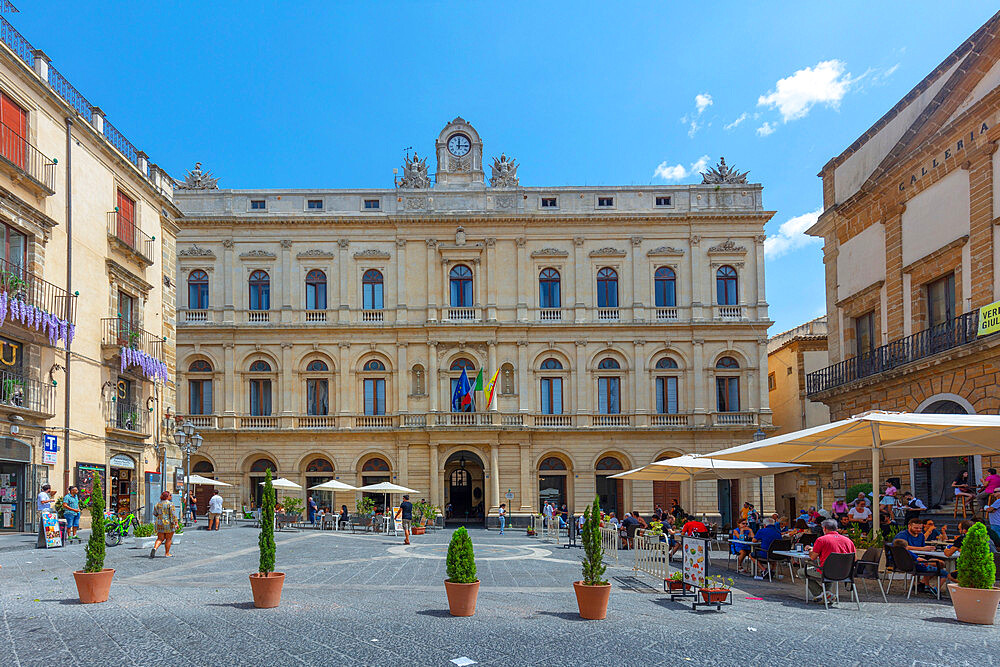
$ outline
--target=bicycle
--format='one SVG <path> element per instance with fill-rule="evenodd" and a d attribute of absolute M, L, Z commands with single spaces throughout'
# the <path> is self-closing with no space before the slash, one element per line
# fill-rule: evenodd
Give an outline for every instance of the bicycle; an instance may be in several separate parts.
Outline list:
<path fill-rule="evenodd" d="M 124 538 L 128 536 L 130 528 L 135 529 L 141 525 L 138 516 L 134 513 L 130 513 L 124 517 L 112 516 L 106 518 L 105 531 L 105 541 L 107 546 L 112 547 L 121 544 Z"/>

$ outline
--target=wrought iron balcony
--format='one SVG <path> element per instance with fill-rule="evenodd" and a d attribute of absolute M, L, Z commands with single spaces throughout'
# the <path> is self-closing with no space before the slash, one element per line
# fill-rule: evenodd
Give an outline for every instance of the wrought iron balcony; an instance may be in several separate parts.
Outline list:
<path fill-rule="evenodd" d="M 164 338 L 142 329 L 136 324 L 123 317 L 102 319 L 102 345 L 107 347 L 120 348 L 125 347 L 144 352 L 151 357 L 160 361 L 164 361 Z"/>
<path fill-rule="evenodd" d="M 0 369 L 0 409 L 6 408 L 51 416 L 55 414 L 54 406 L 55 386 L 50 382 L 42 382 L 24 377 L 24 376 Z"/>
<path fill-rule="evenodd" d="M 152 265 L 155 260 L 154 254 L 155 238 L 148 235 L 131 220 L 127 219 L 119 210 L 107 212 L 107 232 L 109 239 L 120 247 L 129 252 L 147 266 Z"/>
<path fill-rule="evenodd" d="M 4 123 L 0 123 L 0 164 L 16 180 L 21 180 L 34 191 L 39 194 L 50 195 L 54 194 L 56 161 L 46 156 L 13 129 Z"/>
<path fill-rule="evenodd" d="M 149 411 L 138 404 L 121 400 L 111 399 L 105 402 L 106 424 L 108 428 L 148 436 L 149 432 Z"/>
<path fill-rule="evenodd" d="M 71 324 L 75 323 L 76 296 L 16 264 L 0 259 L 0 290 L 7 293 L 8 299 L 16 299 L 29 306 L 33 306 L 44 312 L 52 315 Z"/>
<path fill-rule="evenodd" d="M 862 379 L 880 374 L 930 356 L 977 341 L 978 309 L 909 336 L 894 341 L 874 349 L 868 353 L 850 358 L 809 374 L 807 378 L 807 395 L 812 395 Z"/>

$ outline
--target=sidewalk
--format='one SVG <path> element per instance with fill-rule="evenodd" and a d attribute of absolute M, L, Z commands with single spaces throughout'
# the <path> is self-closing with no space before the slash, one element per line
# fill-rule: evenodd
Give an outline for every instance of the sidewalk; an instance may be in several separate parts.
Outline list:
<path fill-rule="evenodd" d="M 5 552 L 19 550 L 35 549 L 37 541 L 37 533 L 2 533 L 0 536 L 0 552 Z M 82 542 L 86 542 L 89 537 L 90 529 L 86 530 L 80 530 L 78 534 Z"/>

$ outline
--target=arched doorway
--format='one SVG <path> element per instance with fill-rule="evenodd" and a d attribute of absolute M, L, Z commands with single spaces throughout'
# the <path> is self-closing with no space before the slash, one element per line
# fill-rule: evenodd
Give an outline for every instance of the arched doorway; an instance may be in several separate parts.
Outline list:
<path fill-rule="evenodd" d="M 446 512 L 446 521 L 462 523 L 482 523 L 485 519 L 486 506 L 485 499 L 485 465 L 477 454 L 466 449 L 451 454 L 445 462 L 444 471 L 446 509 L 450 504 L 450 512 Z"/>
<path fill-rule="evenodd" d="M 367 459 L 362 465 L 361 472 L 362 486 L 391 481 L 391 470 L 389 464 L 382 458 L 377 456 Z M 375 504 L 376 510 L 384 512 L 386 498 L 385 494 L 377 493 L 363 492 L 363 497 L 370 498 Z"/>
<path fill-rule="evenodd" d="M 569 471 L 566 462 L 558 456 L 550 455 L 540 461 L 538 467 L 538 490 L 539 495 L 538 506 L 540 512 L 545 502 L 553 503 L 558 511 L 568 503 L 568 483 Z"/>
<path fill-rule="evenodd" d="M 610 475 L 616 474 L 625 470 L 625 468 L 619 459 L 612 455 L 600 458 L 596 465 L 596 492 L 599 499 L 600 507 L 605 513 L 615 512 L 615 516 L 620 517 L 625 509 L 623 488 L 624 480 L 610 478 Z"/>
<path fill-rule="evenodd" d="M 207 515 L 209 500 L 214 495 L 215 487 L 204 485 L 199 485 L 196 487 L 196 506 L 198 515 Z M 202 459 L 192 463 L 191 471 L 193 475 L 197 474 L 202 476 L 211 478 L 214 473 L 214 466 L 210 461 Z"/>
<path fill-rule="evenodd" d="M 335 510 L 333 503 L 333 492 L 320 490 L 308 491 L 309 488 L 332 480 L 334 469 L 332 463 L 324 457 L 312 457 L 305 467 L 305 485 L 307 496 L 312 496 L 318 507 L 324 508 L 328 511 Z"/>
<path fill-rule="evenodd" d="M 938 509 L 944 504 L 950 505 L 954 500 L 954 493 L 950 483 L 964 470 L 969 470 L 969 480 L 975 480 L 975 473 L 972 463 L 972 457 L 953 457 L 912 459 L 912 484 L 915 497 L 923 501 L 929 508 Z M 924 405 L 918 408 L 918 412 L 925 414 L 970 414 L 970 410 L 955 400 L 942 396 L 932 398 Z"/>
<path fill-rule="evenodd" d="M 267 458 L 257 458 L 251 465 L 249 469 L 250 492 L 251 508 L 259 508 L 262 500 L 263 488 L 262 483 L 265 481 L 267 469 L 271 470 L 272 479 L 277 477 L 277 468 L 275 464 Z"/>
<path fill-rule="evenodd" d="M 679 505 L 683 506 L 681 499 L 681 483 L 678 481 L 653 481 L 653 508 L 660 507 L 665 511 L 669 512 L 674 501 Z M 667 453 L 657 457 L 655 460 L 658 461 L 674 458 L 680 454 Z"/>

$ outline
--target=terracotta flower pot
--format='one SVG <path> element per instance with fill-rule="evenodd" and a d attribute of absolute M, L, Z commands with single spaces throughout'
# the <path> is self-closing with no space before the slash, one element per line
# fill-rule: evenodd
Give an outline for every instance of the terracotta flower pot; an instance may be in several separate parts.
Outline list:
<path fill-rule="evenodd" d="M 411 529 L 411 535 L 421 535 L 425 534 L 425 526 L 412 526 Z"/>
<path fill-rule="evenodd" d="M 601 620 L 606 618 L 608 604 L 611 588 L 610 584 L 600 585 L 586 585 L 580 580 L 573 583 L 576 594 L 580 617 L 589 620 Z"/>
<path fill-rule="evenodd" d="M 667 580 L 668 591 L 686 591 L 690 589 L 690 585 L 678 580 Z"/>
<path fill-rule="evenodd" d="M 480 583 L 478 580 L 472 583 L 455 583 L 445 580 L 445 586 L 449 607 L 449 611 L 452 616 L 466 617 L 474 615 L 475 611 Z"/>
<path fill-rule="evenodd" d="M 955 611 L 957 620 L 961 622 L 977 624 L 994 624 L 997 609 L 1000 604 L 1000 588 L 980 589 L 962 587 L 954 583 L 949 583 L 948 587 Z"/>
<path fill-rule="evenodd" d="M 249 575 L 253 598 L 255 608 L 273 608 L 279 606 L 281 598 L 283 584 L 285 577 L 284 573 L 276 572 L 272 572 L 268 574 L 254 573 Z"/>
<path fill-rule="evenodd" d="M 78 591 L 80 602 L 84 604 L 104 602 L 108 600 L 110 588 L 115 570 L 110 568 L 106 568 L 96 573 L 89 573 L 82 571 L 75 571 L 74 576 Z"/>
<path fill-rule="evenodd" d="M 700 592 L 705 603 L 719 603 L 724 602 L 727 600 L 729 592 L 727 589 L 717 589 L 701 588 Z"/>

